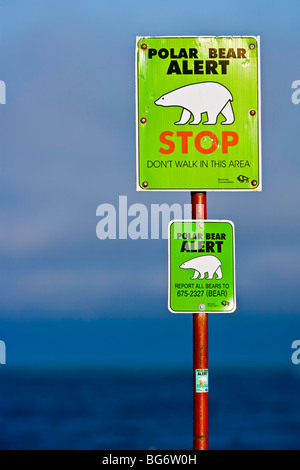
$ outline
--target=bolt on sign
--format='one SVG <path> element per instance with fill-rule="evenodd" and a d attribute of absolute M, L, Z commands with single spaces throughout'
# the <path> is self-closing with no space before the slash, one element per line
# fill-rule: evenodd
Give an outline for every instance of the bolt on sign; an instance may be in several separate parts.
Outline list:
<path fill-rule="evenodd" d="M 236 308 L 235 267 L 235 251 L 234 224 L 230 221 L 204 220 L 174 220 L 169 223 L 169 287 L 168 306 L 170 311 L 174 313 L 232 313 Z"/>
<path fill-rule="evenodd" d="M 244 191 L 261 190 L 260 99 L 260 62 L 259 37 L 138 37 L 136 44 L 136 78 L 137 166 L 137 190 L 155 190 L 210 191 L 217 190 Z"/>

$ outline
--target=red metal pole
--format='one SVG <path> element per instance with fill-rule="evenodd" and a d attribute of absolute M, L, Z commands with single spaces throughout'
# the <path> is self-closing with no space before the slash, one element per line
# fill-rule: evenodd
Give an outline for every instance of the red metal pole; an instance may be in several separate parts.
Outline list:
<path fill-rule="evenodd" d="M 208 392 L 196 392 L 196 371 L 200 369 L 208 369 L 208 314 L 204 313 L 195 313 L 193 316 L 193 398 L 193 446 L 194 450 L 208 450 Z M 191 193 L 192 209 L 192 219 L 206 219 L 207 215 L 206 192 L 199 193 L 193 192 Z"/>

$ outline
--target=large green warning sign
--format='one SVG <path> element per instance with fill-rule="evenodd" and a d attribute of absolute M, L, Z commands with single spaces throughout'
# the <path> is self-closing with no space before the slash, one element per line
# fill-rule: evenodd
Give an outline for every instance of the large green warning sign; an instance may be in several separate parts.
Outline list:
<path fill-rule="evenodd" d="M 229 190 L 244 191 L 261 190 L 260 123 L 260 94 L 259 37 L 137 37 L 136 64 L 137 75 L 136 98 L 137 144 L 137 190 Z"/>
<path fill-rule="evenodd" d="M 215 221 L 211 220 L 199 221 L 187 221 L 182 220 L 169 222 L 169 311 L 176 313 L 197 313 L 201 312 L 212 313 L 230 313 L 236 309 L 234 243 L 234 224 L 230 221 Z"/>

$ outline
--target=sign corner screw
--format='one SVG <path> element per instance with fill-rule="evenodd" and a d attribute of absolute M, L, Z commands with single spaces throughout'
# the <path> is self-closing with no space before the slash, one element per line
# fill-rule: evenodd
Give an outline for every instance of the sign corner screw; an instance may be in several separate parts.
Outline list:
<path fill-rule="evenodd" d="M 255 116 L 256 115 L 256 111 L 253 109 L 250 110 L 250 115 L 253 116 Z"/>
<path fill-rule="evenodd" d="M 141 123 L 144 124 L 148 121 L 147 120 L 145 117 L 142 117 L 140 120 Z"/>
<path fill-rule="evenodd" d="M 143 187 L 146 188 L 148 187 L 148 182 L 146 181 L 145 180 L 142 184 Z"/>

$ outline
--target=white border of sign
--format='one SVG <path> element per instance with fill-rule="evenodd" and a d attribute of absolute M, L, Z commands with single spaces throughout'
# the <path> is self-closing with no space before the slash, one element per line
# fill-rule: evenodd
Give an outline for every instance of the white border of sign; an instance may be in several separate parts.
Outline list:
<path fill-rule="evenodd" d="M 136 119 L 136 191 L 145 192 L 175 192 L 173 191 L 188 192 L 192 191 L 195 192 L 258 192 L 262 191 L 262 160 L 261 137 L 261 77 L 260 54 L 260 36 L 253 36 L 251 35 L 245 36 L 194 36 L 136 36 L 135 61 L 135 97 Z M 177 189 L 160 189 L 142 188 L 139 184 L 139 134 L 138 103 L 138 43 L 140 39 L 159 38 L 199 38 L 197 37 L 212 38 L 254 38 L 257 42 L 257 52 L 258 68 L 258 108 L 259 130 L 258 142 L 259 160 L 259 185 L 253 189 L 209 189 L 205 188 Z"/>
<path fill-rule="evenodd" d="M 212 314 L 210 313 L 217 314 L 230 314 L 234 313 L 237 307 L 236 302 L 236 278 L 235 255 L 235 227 L 233 222 L 229 220 L 203 219 L 175 219 L 170 221 L 168 225 L 168 308 L 171 313 L 178 314 L 184 314 L 203 313 Z M 233 278 L 234 296 L 234 305 L 232 310 L 224 311 L 208 311 L 210 312 L 202 311 L 197 311 L 193 312 L 189 311 L 174 311 L 170 306 L 170 261 L 170 229 L 171 225 L 176 222 L 183 223 L 198 222 L 202 222 L 206 223 L 207 222 L 228 223 L 232 226 L 233 234 L 232 232 L 233 238 L 233 274 L 234 280 Z"/>

